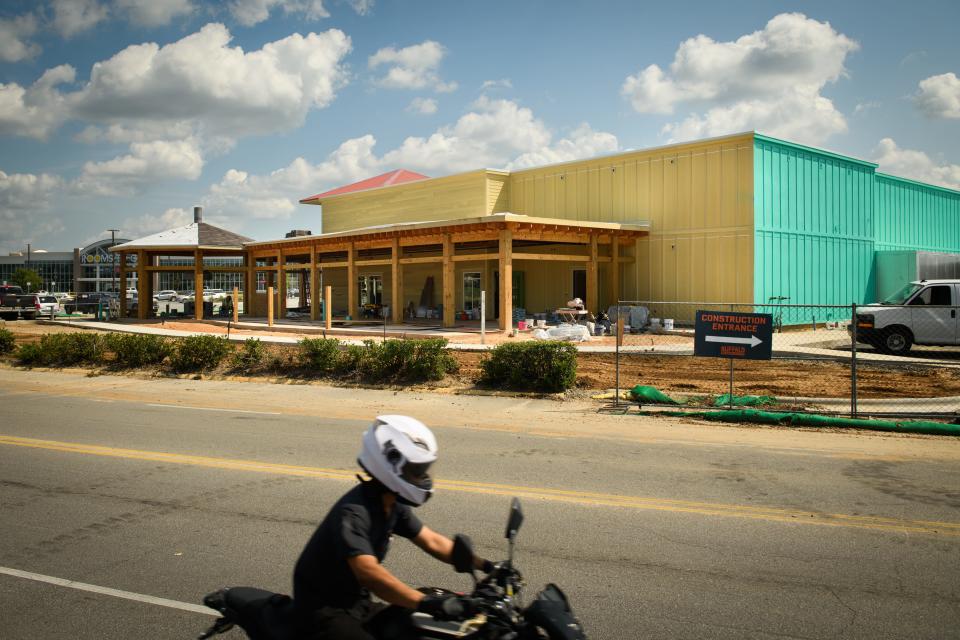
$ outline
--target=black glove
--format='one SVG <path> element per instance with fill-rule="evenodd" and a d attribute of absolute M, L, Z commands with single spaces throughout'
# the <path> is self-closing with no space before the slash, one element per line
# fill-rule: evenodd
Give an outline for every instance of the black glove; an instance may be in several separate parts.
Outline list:
<path fill-rule="evenodd" d="M 418 604 L 417 611 L 427 614 L 440 621 L 463 620 L 473 616 L 476 610 L 475 602 L 470 598 L 464 596 L 450 595 L 427 595 Z"/>
<path fill-rule="evenodd" d="M 498 565 L 487 559 L 484 559 L 481 564 L 481 569 L 484 573 L 489 574 L 497 568 Z"/>

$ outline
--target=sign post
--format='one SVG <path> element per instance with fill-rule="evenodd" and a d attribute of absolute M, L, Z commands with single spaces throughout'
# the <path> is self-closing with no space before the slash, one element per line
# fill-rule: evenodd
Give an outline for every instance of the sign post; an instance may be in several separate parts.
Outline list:
<path fill-rule="evenodd" d="M 772 314 L 743 313 L 732 311 L 720 311 L 698 310 L 696 315 L 694 356 L 728 358 L 730 371 L 730 407 L 733 403 L 734 361 L 739 359 L 760 360 L 770 360 L 772 356 Z"/>

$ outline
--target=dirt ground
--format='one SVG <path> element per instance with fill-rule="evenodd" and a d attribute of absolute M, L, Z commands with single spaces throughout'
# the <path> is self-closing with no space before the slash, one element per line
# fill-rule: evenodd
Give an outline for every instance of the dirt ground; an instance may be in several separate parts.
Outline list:
<path fill-rule="evenodd" d="M 841 398 L 850 396 L 850 367 L 836 362 L 822 361 L 770 360 L 736 362 L 734 391 L 738 394 L 769 395 L 780 397 L 824 397 Z M 729 363 L 720 359 L 642 354 L 621 354 L 620 388 L 629 388 L 638 384 L 651 385 L 667 393 L 706 394 L 727 393 L 729 385 Z M 861 363 L 858 368 L 858 395 L 862 398 L 910 398 L 960 395 L 960 368 L 919 366 L 895 367 Z M 577 388 L 584 392 L 612 389 L 616 385 L 615 357 L 613 353 L 581 353 L 578 358 Z M 473 387 L 479 375 L 482 352 L 453 351 L 461 370 L 441 385 L 448 388 L 465 389 Z M 21 322 L 7 323 L 19 343 L 36 341 L 44 333 L 77 331 L 72 328 Z M 268 360 L 293 364 L 295 346 L 268 345 Z M 209 329 L 211 333 L 224 333 L 221 327 L 189 323 L 166 323 L 169 328 L 198 331 Z M 217 374 L 230 374 L 224 366 Z"/>

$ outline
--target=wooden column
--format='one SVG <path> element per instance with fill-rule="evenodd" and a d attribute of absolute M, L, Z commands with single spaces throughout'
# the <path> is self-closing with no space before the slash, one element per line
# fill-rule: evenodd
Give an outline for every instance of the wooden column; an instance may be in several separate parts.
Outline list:
<path fill-rule="evenodd" d="M 332 329 L 332 286 L 326 285 L 324 288 L 324 321 L 326 330 Z"/>
<path fill-rule="evenodd" d="M 138 299 L 137 319 L 144 320 L 147 318 L 147 309 L 152 307 L 152 304 L 143 304 L 143 301 L 147 299 L 148 293 L 146 263 L 146 252 L 140 249 L 137 253 L 138 260 L 137 265 L 138 283 L 137 281 Z"/>
<path fill-rule="evenodd" d="M 616 304 L 620 299 L 620 266 L 619 262 L 620 252 L 619 238 L 613 234 L 611 249 L 611 284 L 613 300 L 608 305 Z"/>
<path fill-rule="evenodd" d="M 119 260 L 119 286 L 120 290 L 119 295 L 119 314 L 121 318 L 125 318 L 127 314 L 127 296 L 126 292 L 127 288 L 126 265 L 126 255 L 123 251 L 118 254 Z"/>
<path fill-rule="evenodd" d="M 358 312 L 357 308 L 357 275 L 355 263 L 355 252 L 354 243 L 350 242 L 348 246 L 347 255 L 348 253 L 347 280 L 348 317 L 354 320 Z"/>
<path fill-rule="evenodd" d="M 392 242 L 391 265 L 391 320 L 395 323 L 401 323 L 403 320 L 403 309 L 402 268 L 399 261 L 401 248 L 399 242 L 399 237 L 394 237 Z"/>
<path fill-rule="evenodd" d="M 500 313 L 499 326 L 501 330 L 508 331 L 512 328 L 512 300 L 513 296 L 512 287 L 512 230 L 504 229 L 499 232 L 499 266 L 500 294 L 499 309 Z"/>
<path fill-rule="evenodd" d="M 310 281 L 310 309 L 311 321 L 317 321 L 319 318 L 319 311 L 320 307 L 319 300 L 319 283 L 317 262 L 316 259 L 317 257 L 315 249 L 311 247 L 310 252 L 310 273 L 309 277 Z"/>
<path fill-rule="evenodd" d="M 267 290 L 267 322 L 268 326 L 273 326 L 274 322 L 274 287 L 268 285 Z"/>
<path fill-rule="evenodd" d="M 453 257 L 453 242 L 450 234 L 446 232 L 443 236 L 442 290 L 443 310 L 442 326 L 447 327 L 452 327 L 455 323 L 455 291 L 454 287 L 455 271 L 455 264 L 452 259 Z"/>
<path fill-rule="evenodd" d="M 590 237 L 590 258 L 587 264 L 586 283 L 586 295 L 585 308 L 589 311 L 596 313 L 599 311 L 598 288 L 598 241 L 597 234 L 592 233 Z"/>
<path fill-rule="evenodd" d="M 282 319 L 286 317 L 287 283 L 287 272 L 285 268 L 285 256 L 281 250 L 278 256 L 278 266 L 277 275 L 278 279 L 277 288 L 278 295 L 277 312 L 277 318 Z"/>
<path fill-rule="evenodd" d="M 243 294 L 244 300 L 244 316 L 254 316 L 254 298 L 256 291 L 256 274 L 255 267 L 256 261 L 251 250 L 247 253 L 246 258 L 247 262 L 246 266 L 245 285 Z"/>
<path fill-rule="evenodd" d="M 201 250 L 197 249 L 194 255 L 195 262 L 194 269 L 195 291 L 195 319 L 202 320 L 203 316 L 204 301 L 203 296 L 203 258 Z"/>
<path fill-rule="evenodd" d="M 234 323 L 238 322 L 238 318 L 239 292 L 238 287 L 234 287 L 232 292 L 233 308 L 232 319 Z"/>

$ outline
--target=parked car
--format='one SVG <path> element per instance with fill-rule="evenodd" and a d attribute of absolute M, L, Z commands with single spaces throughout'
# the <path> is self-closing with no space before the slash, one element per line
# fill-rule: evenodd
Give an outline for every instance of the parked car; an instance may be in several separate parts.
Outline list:
<path fill-rule="evenodd" d="M 58 299 L 53 295 L 39 295 L 39 304 L 38 315 L 43 316 L 49 316 L 52 320 L 60 311 L 60 305 Z"/>
<path fill-rule="evenodd" d="M 0 287 L 0 318 L 12 320 L 16 320 L 19 316 L 25 319 L 35 319 L 39 308 L 39 297 L 35 294 L 23 294 L 20 286 L 4 285 Z"/>
<path fill-rule="evenodd" d="M 858 308 L 856 333 L 857 341 L 873 346 L 876 350 L 895 355 L 906 355 L 914 344 L 942 346 L 960 344 L 960 334 L 957 315 L 960 308 L 960 280 L 922 280 L 909 283 L 888 300 Z M 852 333 L 852 325 L 847 328 Z"/>
<path fill-rule="evenodd" d="M 163 290 L 158 292 L 155 296 L 156 299 L 160 301 L 172 301 L 178 299 L 178 295 L 177 291 L 173 290 Z"/>
<path fill-rule="evenodd" d="M 98 307 L 109 309 L 110 300 L 115 296 L 106 292 L 83 292 L 77 294 L 76 298 L 72 301 L 65 304 L 64 306 L 66 313 L 70 314 L 75 313 L 95 313 Z"/>

